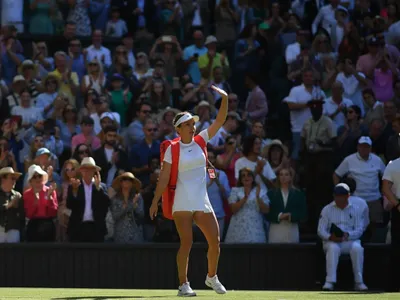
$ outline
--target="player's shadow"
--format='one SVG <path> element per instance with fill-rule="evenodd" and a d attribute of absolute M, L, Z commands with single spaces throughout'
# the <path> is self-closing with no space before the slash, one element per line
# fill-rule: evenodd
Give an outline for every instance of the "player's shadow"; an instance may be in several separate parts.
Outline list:
<path fill-rule="evenodd" d="M 80 296 L 74 297 L 65 297 L 51 298 L 51 300 L 99 300 L 118 299 L 140 299 L 159 298 L 165 298 L 170 296 L 137 296 L 131 295 L 133 296 L 93 296 L 87 297 L 83 296 L 79 297 Z"/>

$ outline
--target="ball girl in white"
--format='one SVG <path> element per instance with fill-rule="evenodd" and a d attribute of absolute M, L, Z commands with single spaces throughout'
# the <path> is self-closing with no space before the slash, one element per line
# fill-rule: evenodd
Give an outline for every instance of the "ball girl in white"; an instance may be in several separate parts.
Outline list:
<path fill-rule="evenodd" d="M 179 144 L 180 148 L 178 175 L 172 212 L 174 221 L 180 238 L 180 247 L 177 256 L 177 265 L 180 284 L 178 296 L 197 296 L 191 288 L 187 276 L 189 255 L 192 244 L 192 226 L 194 221 L 201 230 L 208 241 L 208 273 L 206 277 L 205 284 L 220 294 L 226 293 L 225 287 L 220 283 L 216 274 L 220 252 L 219 228 L 218 223 L 207 194 L 207 181 L 206 158 L 201 148 L 194 140 L 196 129 L 195 124 L 198 120 L 198 116 L 193 116 L 186 111 L 175 116 L 173 123 L 181 139 Z M 171 145 L 166 150 L 156 190 L 150 210 L 150 215 L 152 219 L 158 214 L 158 203 L 169 182 L 172 162 Z M 198 133 L 206 143 L 215 135 L 225 122 L 228 109 L 228 101 L 227 92 L 213 85 L 213 90 L 222 96 L 222 103 L 215 121 L 206 129 Z"/>

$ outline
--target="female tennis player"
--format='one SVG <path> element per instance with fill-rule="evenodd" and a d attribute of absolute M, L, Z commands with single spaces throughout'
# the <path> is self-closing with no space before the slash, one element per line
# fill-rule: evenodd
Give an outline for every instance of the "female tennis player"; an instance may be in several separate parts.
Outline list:
<path fill-rule="evenodd" d="M 180 284 L 178 296 L 197 296 L 191 288 L 187 276 L 189 255 L 192 244 L 192 231 L 193 219 L 208 241 L 208 273 L 206 277 L 205 284 L 219 294 L 223 294 L 227 291 L 217 278 L 217 269 L 220 252 L 219 228 L 218 223 L 207 194 L 206 179 L 206 159 L 202 149 L 194 140 L 196 130 L 195 123 L 199 118 L 183 111 L 175 116 L 173 123 L 180 138 L 180 147 L 178 177 L 172 211 L 173 217 L 180 239 L 180 246 L 177 256 L 177 265 Z M 158 214 L 158 203 L 169 182 L 171 171 L 172 156 L 171 151 L 171 145 L 166 151 L 154 197 L 150 209 L 150 215 L 152 219 Z M 221 106 L 214 122 L 206 129 L 199 133 L 206 143 L 215 136 L 226 120 L 228 107 L 228 101 L 227 92 L 213 85 L 213 89 L 222 96 Z"/>

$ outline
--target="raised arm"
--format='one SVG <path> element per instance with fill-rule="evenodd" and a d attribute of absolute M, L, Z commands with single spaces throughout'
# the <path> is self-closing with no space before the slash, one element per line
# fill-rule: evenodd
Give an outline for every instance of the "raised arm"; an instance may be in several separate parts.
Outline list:
<path fill-rule="evenodd" d="M 215 120 L 210 126 L 208 129 L 208 133 L 209 139 L 213 138 L 221 127 L 222 127 L 226 120 L 226 119 L 228 112 L 228 94 L 223 90 L 213 85 L 210 87 L 219 94 L 222 98 L 221 102 L 221 106 L 218 112 L 217 116 Z"/>

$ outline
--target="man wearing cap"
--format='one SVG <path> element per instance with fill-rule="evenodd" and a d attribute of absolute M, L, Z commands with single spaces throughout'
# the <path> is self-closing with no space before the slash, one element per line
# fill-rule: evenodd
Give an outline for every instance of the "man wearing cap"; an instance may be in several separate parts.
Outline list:
<path fill-rule="evenodd" d="M 335 171 L 333 175 L 334 184 L 338 184 L 343 176 L 351 176 L 356 182 L 356 188 L 354 195 L 362 198 L 366 200 L 369 207 L 370 217 L 371 222 L 370 225 L 371 235 L 375 232 L 376 226 L 383 226 L 383 215 L 382 196 L 380 190 L 380 179 L 384 172 L 385 166 L 381 158 L 371 152 L 372 140 L 367 136 L 361 136 L 358 142 L 357 152 L 346 157 Z"/>
<path fill-rule="evenodd" d="M 101 145 L 100 139 L 94 134 L 94 122 L 92 118 L 88 116 L 84 116 L 82 119 L 81 124 L 81 133 L 73 137 L 71 142 L 72 152 L 73 152 L 76 147 L 80 144 L 85 144 L 89 146 L 94 150 L 98 149 Z"/>
<path fill-rule="evenodd" d="M 361 245 L 360 238 L 364 230 L 364 224 L 362 212 L 358 207 L 349 202 L 350 193 L 350 189 L 345 183 L 340 183 L 335 186 L 334 191 L 334 201 L 323 208 L 320 217 L 318 225 L 318 234 L 323 242 L 323 249 L 326 254 L 326 270 L 327 274 L 325 283 L 322 290 L 332 291 L 336 282 L 336 275 L 340 254 L 350 254 L 353 267 L 354 278 L 355 284 L 354 289 L 360 291 L 364 291 L 369 290 L 363 281 L 364 248 Z"/>
<path fill-rule="evenodd" d="M 324 101 L 319 99 L 308 101 L 308 106 L 311 112 L 312 117 L 305 122 L 301 134 L 302 141 L 301 146 L 303 159 L 305 159 L 306 177 L 306 187 L 310 219 L 310 225 L 315 228 L 316 223 L 312 222 L 317 219 L 317 217 L 324 206 L 331 201 L 332 179 L 332 173 L 334 169 L 333 162 L 333 152 L 337 135 L 335 126 L 329 117 L 322 115 Z M 318 185 L 314 184 L 318 181 Z"/>
<path fill-rule="evenodd" d="M 202 77 L 206 79 L 213 80 L 213 69 L 216 67 L 222 67 L 224 72 L 224 79 L 227 79 L 229 77 L 230 71 L 229 63 L 227 57 L 221 53 L 217 53 L 217 40 L 215 36 L 209 36 L 206 38 L 205 45 L 208 50 L 204 55 L 199 56 L 198 63 Z"/>
<path fill-rule="evenodd" d="M 71 214 L 68 226 L 67 233 L 71 242 L 104 242 L 104 237 L 107 233 L 106 223 L 105 221 L 109 206 L 110 200 L 107 193 L 107 189 L 105 185 L 101 183 L 101 178 L 100 174 L 101 168 L 97 166 L 92 157 L 87 157 L 82 160 L 79 170 L 82 176 L 82 180 L 76 179 L 72 179 L 68 192 L 66 203 L 67 208 L 71 210 Z"/>
<path fill-rule="evenodd" d="M 391 271 L 391 275 L 390 290 L 398 292 L 400 287 L 399 281 L 400 275 L 400 157 L 388 163 L 383 175 L 382 190 L 384 195 L 393 207 L 391 211 Z"/>
<path fill-rule="evenodd" d="M 100 119 L 100 130 L 97 136 L 100 140 L 103 145 L 105 137 L 104 131 L 106 127 L 110 126 L 114 126 L 118 128 L 119 128 L 119 124 L 118 119 L 119 121 L 119 116 L 117 113 L 109 112 L 105 112 L 101 114 Z M 121 135 L 117 135 L 117 145 L 124 145 L 124 140 L 122 136 Z"/>
<path fill-rule="evenodd" d="M 22 174 L 14 171 L 11 167 L 8 167 L 0 169 L 0 239 L 0 243 L 18 243 L 20 240 L 20 234 L 23 230 L 25 225 L 25 218 L 24 207 L 21 194 L 13 189 L 17 180 Z"/>

